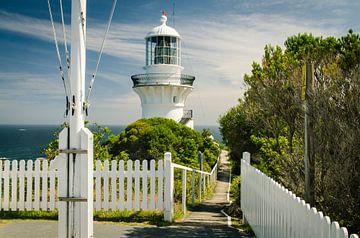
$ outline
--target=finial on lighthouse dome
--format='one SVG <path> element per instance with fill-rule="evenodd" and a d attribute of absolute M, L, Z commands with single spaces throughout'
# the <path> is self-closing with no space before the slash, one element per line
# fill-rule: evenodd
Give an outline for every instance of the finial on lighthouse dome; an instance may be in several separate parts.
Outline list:
<path fill-rule="evenodd" d="M 167 15 L 166 11 L 162 11 L 162 15 L 160 19 L 160 23 L 163 25 L 166 25 L 167 19 Z"/>
<path fill-rule="evenodd" d="M 162 13 L 162 17 L 161 15 L 160 20 L 161 25 L 155 27 L 149 32 L 148 33 L 145 38 L 147 38 L 153 36 L 172 36 L 180 38 L 180 36 L 178 32 L 173 28 L 167 25 L 167 14 L 164 10 Z"/>

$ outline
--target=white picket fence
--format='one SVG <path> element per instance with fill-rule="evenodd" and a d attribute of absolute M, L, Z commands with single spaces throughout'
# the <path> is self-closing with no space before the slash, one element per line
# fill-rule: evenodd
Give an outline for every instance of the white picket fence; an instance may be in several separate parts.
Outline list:
<path fill-rule="evenodd" d="M 133 161 L 129 160 L 125 170 L 124 161 L 110 161 L 104 161 L 103 165 L 99 159 L 96 163 L 96 168 L 94 172 L 95 185 L 94 196 L 94 210 L 132 210 L 139 211 L 140 209 L 145 210 L 163 210 L 164 206 L 164 196 L 163 185 L 165 176 L 163 165 L 163 160 L 159 160 L 156 168 L 156 162 L 153 160 L 150 161 L 150 169 L 148 166 L 148 161 L 143 159 L 142 163 L 137 159 L 133 164 Z M 110 163 L 111 167 L 109 168 Z"/>
<path fill-rule="evenodd" d="M 319 211 L 312 207 L 303 200 L 287 189 L 255 168 L 250 165 L 250 153 L 244 152 L 241 162 L 241 207 L 245 218 L 252 228 L 257 238 L 349 238 L 347 229 L 339 226 L 338 222 L 335 221 L 331 222 L 330 218 Z M 359 238 L 354 233 L 350 238 Z"/>
<path fill-rule="evenodd" d="M 102 210 L 106 211 L 113 210 L 157 210 L 164 211 L 165 220 L 171 220 L 173 215 L 173 198 L 174 168 L 179 168 L 184 171 L 192 171 L 193 179 L 196 172 L 204 176 L 200 180 L 200 191 L 198 194 L 201 198 L 201 191 L 205 192 L 206 187 L 211 183 L 216 182 L 217 164 L 214 167 L 211 173 L 204 172 L 180 165 L 171 162 L 171 153 L 165 153 L 164 160 L 159 160 L 157 163 L 153 160 L 134 161 L 129 160 L 125 163 L 124 161 L 96 161 L 94 175 L 94 210 Z M 42 159 L 38 159 L 34 161 L 30 160 L 26 161 L 22 160 L 18 161 L 0 160 L 0 210 L 10 211 L 33 210 L 41 210 L 50 211 L 58 208 L 58 172 L 52 168 L 52 162 Z M 195 194 L 193 182 L 192 196 L 194 201 Z M 186 184 L 183 195 L 186 199 Z M 187 202 L 183 200 L 183 208 Z"/>
<path fill-rule="evenodd" d="M 164 206 L 164 196 L 167 192 L 164 189 L 164 183 L 167 178 L 164 168 L 164 164 L 163 160 L 159 160 L 157 164 L 154 160 L 150 160 L 150 167 L 147 160 L 142 161 L 142 164 L 138 159 L 134 162 L 129 160 L 125 169 L 125 161 L 106 161 L 102 162 L 97 159 L 94 174 L 94 209 L 97 210 L 146 210 L 163 210 Z M 57 207 L 57 178 L 58 174 L 56 170 L 51 170 L 47 160 L 41 160 L 37 159 L 34 162 L 30 160 L 26 161 L 22 160 L 18 161 L 0 160 L 0 209 L 5 210 L 55 210 Z"/>
<path fill-rule="evenodd" d="M 39 159 L 34 162 L 30 160 L 26 162 L 23 160 L 19 161 L 0 160 L 0 210 L 13 210 L 11 211 L 20 210 L 53 210 L 57 208 L 56 196 L 57 186 L 57 171 L 53 170 L 49 170 L 49 166 L 48 161 Z"/>

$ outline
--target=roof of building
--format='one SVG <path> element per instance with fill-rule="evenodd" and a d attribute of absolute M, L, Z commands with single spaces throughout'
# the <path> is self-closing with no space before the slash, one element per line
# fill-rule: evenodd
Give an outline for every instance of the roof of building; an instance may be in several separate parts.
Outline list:
<path fill-rule="evenodd" d="M 166 25 L 167 19 L 166 15 L 163 14 L 160 19 L 160 21 L 161 25 L 154 27 L 146 36 L 146 38 L 152 36 L 174 36 L 180 38 L 180 36 L 178 32 L 173 28 L 169 26 Z"/>

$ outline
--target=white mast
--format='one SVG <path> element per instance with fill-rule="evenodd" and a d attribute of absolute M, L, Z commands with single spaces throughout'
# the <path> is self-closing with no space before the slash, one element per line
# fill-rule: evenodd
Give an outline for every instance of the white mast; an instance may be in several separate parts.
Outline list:
<path fill-rule="evenodd" d="M 84 113 L 82 109 L 84 100 L 85 84 L 85 76 L 86 54 L 86 48 L 85 44 L 86 36 L 86 24 L 85 20 L 86 14 L 86 0 L 72 0 L 71 27 L 71 59 L 70 72 L 71 96 L 70 100 L 72 104 L 72 110 L 70 110 L 70 139 L 71 147 L 76 148 L 80 145 L 80 137 L 79 133 L 82 128 L 84 128 Z"/>
<path fill-rule="evenodd" d="M 85 76 L 86 54 L 86 0 L 72 0 L 71 11 L 71 54 L 70 75 L 71 93 L 70 95 L 69 128 L 65 128 L 59 135 L 59 144 L 60 154 L 56 159 L 55 164 L 59 172 L 59 202 L 58 208 L 59 212 L 58 233 L 58 238 L 88 238 L 93 237 L 93 137 L 91 132 L 86 128 L 84 128 L 84 113 L 83 106 L 85 97 Z"/>

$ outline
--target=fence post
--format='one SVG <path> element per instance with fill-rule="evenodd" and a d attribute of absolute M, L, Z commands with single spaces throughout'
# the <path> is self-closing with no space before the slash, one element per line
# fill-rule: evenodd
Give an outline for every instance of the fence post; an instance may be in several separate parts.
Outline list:
<path fill-rule="evenodd" d="M 243 152 L 243 158 L 247 163 L 251 164 L 250 159 L 250 153 L 248 152 Z"/>
<path fill-rule="evenodd" d="M 185 215 L 186 213 L 186 170 L 184 170 L 186 169 L 182 170 L 182 210 Z"/>
<path fill-rule="evenodd" d="M 164 219 L 165 221 L 169 221 L 171 222 L 173 218 L 173 169 L 171 159 L 171 154 L 170 152 L 166 152 L 164 158 L 164 169 L 165 181 L 164 202 Z"/>
<path fill-rule="evenodd" d="M 202 191 L 202 175 L 203 174 L 199 173 L 199 189 L 198 187 L 199 191 L 199 203 L 201 203 L 202 197 L 201 195 Z"/>
<path fill-rule="evenodd" d="M 192 205 L 194 208 L 195 204 L 195 172 L 196 171 L 192 170 Z"/>
<path fill-rule="evenodd" d="M 240 169 L 242 170 L 240 171 L 241 177 L 241 190 L 240 194 L 241 194 L 240 204 L 241 202 L 240 206 L 243 212 L 243 221 L 245 224 L 249 224 L 248 223 L 246 219 L 245 212 L 246 208 L 245 207 L 246 203 L 246 199 L 245 196 L 248 196 L 246 189 L 247 187 L 246 168 L 243 168 L 242 163 L 241 164 Z M 250 166 L 250 153 L 248 152 L 243 152 L 243 157 L 242 159 L 248 163 Z"/>

